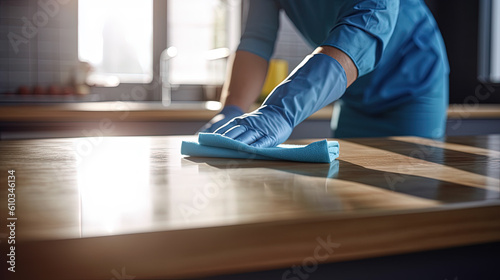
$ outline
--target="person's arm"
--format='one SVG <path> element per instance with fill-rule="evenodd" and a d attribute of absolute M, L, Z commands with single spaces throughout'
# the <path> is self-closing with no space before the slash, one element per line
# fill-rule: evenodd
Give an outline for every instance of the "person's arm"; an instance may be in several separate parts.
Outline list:
<path fill-rule="evenodd" d="M 253 0 L 249 2 L 249 7 L 245 30 L 242 35 L 238 49 L 231 59 L 229 73 L 224 84 L 221 101 L 224 105 L 222 111 L 209 121 L 205 126 L 200 129 L 200 132 L 213 132 L 220 127 L 235 117 L 239 116 L 246 112 L 259 96 L 266 77 L 268 62 L 274 50 L 274 46 L 279 26 L 279 6 L 276 0 Z"/>
<path fill-rule="evenodd" d="M 351 58 L 357 69 L 359 77 L 363 76 L 373 70 L 379 62 L 387 45 L 392 36 L 398 17 L 400 0 L 363 0 L 361 1 L 346 1 L 339 13 L 339 18 L 336 24 L 322 43 L 321 46 L 330 46 L 342 51 Z"/>
<path fill-rule="evenodd" d="M 235 105 L 247 112 L 252 104 L 257 100 L 261 92 L 265 80 L 268 67 L 268 61 L 261 57 L 252 53 L 244 51 L 237 51 L 233 57 L 230 70 L 222 91 L 221 102 L 226 106 Z M 357 79 L 357 69 L 351 58 L 341 51 L 334 47 L 328 46 L 320 46 L 314 50 L 313 54 L 320 53 L 326 54 L 335 59 L 342 65 L 347 77 L 347 86 L 349 86 Z"/>
<path fill-rule="evenodd" d="M 347 88 L 357 79 L 358 75 L 358 71 L 354 63 L 351 58 L 342 51 L 334 47 L 328 46 L 320 46 L 313 51 L 313 54 L 317 54 L 320 53 L 325 54 L 333 58 L 339 62 L 345 72 L 347 80 Z"/>
<path fill-rule="evenodd" d="M 233 105 L 237 106 L 246 112 L 250 107 L 258 98 L 261 92 L 265 80 L 268 67 L 268 61 L 261 57 L 252 53 L 244 51 L 237 51 L 232 59 L 230 74 L 227 78 L 223 88 L 221 100 L 225 107 Z M 322 46 L 315 49 L 313 54 L 320 53 L 326 54 L 335 59 L 342 65 L 347 77 L 347 86 L 351 85 L 357 77 L 357 69 L 351 58 L 341 51 L 336 48 L 329 46 Z"/>
<path fill-rule="evenodd" d="M 296 68 L 284 82 L 277 86 L 264 102 L 260 108 L 248 114 L 235 118 L 214 132 L 256 147 L 273 147 L 285 141 L 290 135 L 294 127 L 318 110 L 336 100 L 344 94 L 345 90 L 358 76 L 362 76 L 374 69 L 380 60 L 385 47 L 392 35 L 397 18 L 399 7 L 399 0 L 366 0 L 347 2 L 340 13 L 338 21 L 319 48 Z"/>
<path fill-rule="evenodd" d="M 235 117 L 242 115 L 249 110 L 250 106 L 256 101 L 259 96 L 266 77 L 268 65 L 267 60 L 255 54 L 245 51 L 236 51 L 228 64 L 229 68 L 227 77 L 223 87 L 220 101 L 223 105 L 223 109 L 206 124 L 200 130 L 200 132 L 213 132 Z"/>
<path fill-rule="evenodd" d="M 256 101 L 260 94 L 265 80 L 268 67 L 268 61 L 258 55 L 245 51 L 236 51 L 232 61 L 230 70 L 222 91 L 221 102 L 226 106 L 236 105 L 244 111 L 248 111 L 251 105 Z"/>
<path fill-rule="evenodd" d="M 304 120 L 313 113 L 342 96 L 347 86 L 347 77 L 346 72 L 340 62 L 323 52 L 333 52 L 333 55 L 340 57 L 346 65 L 346 69 L 351 69 L 349 78 L 352 82 L 355 78 L 355 73 L 349 65 L 349 61 L 342 52 L 327 47 L 318 49 L 315 53 L 307 56 L 300 65 L 296 67 L 288 77 L 274 89 L 259 108 L 252 112 L 233 119 L 214 132 L 255 147 L 273 147 L 285 141 L 290 135 L 294 127 Z"/>
<path fill-rule="evenodd" d="M 225 105 L 224 110 L 214 118 L 215 122 L 209 125 L 213 127 L 219 126 L 215 132 L 231 137 L 249 144 L 260 146 L 272 146 L 280 143 L 286 140 L 289 135 L 288 131 L 280 132 L 284 128 L 291 133 L 291 127 L 296 125 L 280 125 L 279 121 L 276 126 L 265 121 L 252 124 L 264 129 L 270 129 L 277 135 L 287 136 L 284 139 L 260 137 L 260 133 L 253 131 L 246 131 L 246 128 L 240 127 L 232 132 L 228 132 L 231 126 L 221 127 L 231 119 L 242 114 L 237 108 L 243 108 L 246 112 L 252 104 L 257 100 L 264 82 L 267 70 L 268 64 L 266 60 L 259 56 L 245 51 L 238 51 L 234 58 L 231 71 L 223 90 L 222 100 Z M 339 77 L 333 87 L 339 87 L 338 91 L 342 92 L 355 81 L 358 75 L 357 69 L 351 58 L 337 48 L 329 46 L 320 46 L 313 51 L 312 55 L 322 54 L 328 56 L 338 63 L 338 71 L 333 74 L 341 74 L 345 75 L 345 85 L 343 85 L 343 79 Z M 326 97 L 326 93 L 325 98 L 316 104 L 320 108 L 332 101 Z M 317 83 L 316 86 L 328 88 L 328 84 Z M 328 75 L 326 71 L 319 70 L 321 75 Z M 302 122 L 301 118 L 294 117 L 296 122 Z M 281 99 L 280 94 L 274 94 L 274 97 Z M 311 88 L 307 88 L 306 91 L 311 91 Z M 259 112 L 265 112 L 265 108 Z M 268 117 L 272 117 L 272 112 Z M 234 115 L 230 115 L 231 111 Z M 276 120 L 271 118 L 271 121 Z M 258 139 L 260 142 L 256 143 Z"/>

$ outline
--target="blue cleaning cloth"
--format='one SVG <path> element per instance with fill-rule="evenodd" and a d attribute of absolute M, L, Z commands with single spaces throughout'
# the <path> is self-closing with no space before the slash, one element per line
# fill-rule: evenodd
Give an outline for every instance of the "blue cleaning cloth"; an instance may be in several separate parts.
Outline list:
<path fill-rule="evenodd" d="M 312 143 L 308 145 L 293 145 L 283 144 L 270 148 L 256 148 L 224 136 L 219 134 L 205 133 L 199 133 L 198 142 L 182 141 L 181 154 L 198 157 L 208 157 L 229 158 L 250 159 L 273 160 L 283 160 L 303 162 L 322 163 L 330 163 L 338 157 L 339 153 L 339 145 L 337 141 L 331 141 L 323 140 Z"/>

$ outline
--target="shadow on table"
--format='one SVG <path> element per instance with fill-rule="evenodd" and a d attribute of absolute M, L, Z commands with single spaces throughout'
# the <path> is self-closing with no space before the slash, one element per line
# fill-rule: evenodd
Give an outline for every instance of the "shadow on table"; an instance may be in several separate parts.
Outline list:
<path fill-rule="evenodd" d="M 278 161 L 243 159 L 208 158 L 192 157 L 186 157 L 183 159 L 196 163 L 204 163 L 212 167 L 219 169 L 250 168 L 266 168 L 291 173 L 300 175 L 324 178 L 335 178 L 339 171 L 339 161 L 335 160 L 330 163 L 315 163 L 307 164 L 300 162 Z"/>
<path fill-rule="evenodd" d="M 344 141 L 377 149 L 379 149 L 416 159 L 434 163 L 485 176 L 492 176 L 491 168 L 495 168 L 500 171 L 500 158 L 447 149 L 428 145 L 389 139 L 385 138 L 381 139 L 372 138 L 369 142 L 364 139 L 348 139 Z M 499 172 L 496 173 L 496 178 L 500 179 Z"/>
<path fill-rule="evenodd" d="M 329 164 L 308 164 L 297 162 L 234 159 L 214 158 L 204 158 L 186 157 L 185 160 L 198 164 L 203 163 L 218 169 L 255 168 L 265 168 L 299 175 L 329 179 L 334 179 L 353 182 L 388 190 L 427 199 L 435 200 L 448 203 L 453 202 L 464 202 L 484 200 L 488 195 L 488 191 L 483 189 L 441 180 L 420 176 L 403 174 L 395 172 L 386 172 L 368 168 L 342 160 L 336 160 Z M 333 187 L 336 181 L 333 181 L 328 184 Z"/>

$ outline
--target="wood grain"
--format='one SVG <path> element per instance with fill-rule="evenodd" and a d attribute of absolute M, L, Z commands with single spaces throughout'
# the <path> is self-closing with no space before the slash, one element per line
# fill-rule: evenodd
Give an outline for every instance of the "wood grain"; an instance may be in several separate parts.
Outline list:
<path fill-rule="evenodd" d="M 0 141 L 0 185 L 6 185 L 7 170 L 16 169 L 16 215 L 19 219 L 16 235 L 18 271 L 13 279 L 110 279 L 123 270 L 137 279 L 193 277 L 277 268 L 300 264 L 313 255 L 321 240 L 330 240 L 336 247 L 318 262 L 333 262 L 496 241 L 500 241 L 500 151 L 490 146 L 500 142 L 500 135 L 451 138 L 444 143 L 412 137 L 339 140 L 341 156 L 331 164 L 313 164 L 273 161 L 192 158 L 180 155 L 181 140 L 194 140 L 193 136 L 165 137 L 117 137 Z M 301 145 L 315 140 L 311 139 L 293 142 Z M 1 210 L 0 218 L 6 221 L 7 211 Z M 1 199 L 0 209 L 6 209 L 6 199 Z M 7 197 L 6 188 L 1 188 L 0 197 Z M 5 252 L 7 242 L 1 242 L 1 250 Z"/>

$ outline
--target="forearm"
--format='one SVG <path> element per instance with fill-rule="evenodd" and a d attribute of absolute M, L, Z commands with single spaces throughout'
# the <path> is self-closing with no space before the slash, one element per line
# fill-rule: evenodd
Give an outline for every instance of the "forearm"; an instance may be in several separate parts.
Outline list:
<path fill-rule="evenodd" d="M 346 73 L 347 83 L 347 88 L 357 79 L 358 75 L 358 71 L 354 63 L 350 57 L 340 50 L 334 47 L 328 46 L 320 46 L 314 50 L 313 54 L 322 53 L 330 56 L 337 60 L 341 65 Z"/>
<path fill-rule="evenodd" d="M 221 98 L 221 101 L 225 106 L 230 105 L 235 105 L 239 107 L 244 111 L 247 112 L 252 104 L 256 101 L 261 92 L 267 73 L 268 63 L 264 58 L 246 51 L 237 51 L 233 57 L 230 63 L 231 66 L 228 72 L 229 74 L 224 85 Z"/>
<path fill-rule="evenodd" d="M 346 55 L 339 51 L 327 48 L 321 48 L 311 55 L 307 56 L 299 66 L 279 85 L 272 92 L 258 109 L 246 115 L 233 119 L 214 132 L 244 143 L 258 147 L 273 147 L 285 141 L 291 133 L 294 127 L 318 110 L 341 97 L 347 88 L 347 75 L 345 67 L 349 73 L 350 82 L 355 80 L 356 74 Z M 344 66 L 330 54 L 343 61 Z M 322 52 L 330 52 L 328 55 Z"/>

